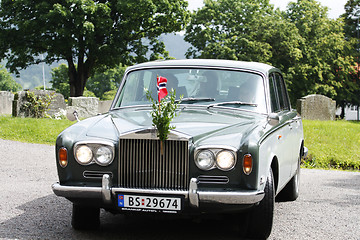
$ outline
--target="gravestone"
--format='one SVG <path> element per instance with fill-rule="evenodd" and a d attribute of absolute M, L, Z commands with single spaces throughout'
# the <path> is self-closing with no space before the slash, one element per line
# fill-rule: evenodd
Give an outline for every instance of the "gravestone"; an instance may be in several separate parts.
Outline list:
<path fill-rule="evenodd" d="M 70 111 L 77 111 L 79 118 L 86 118 L 94 116 L 98 114 L 99 106 L 99 102 L 98 98 L 94 97 L 70 97 L 68 102 L 68 106 L 67 110 Z"/>
<path fill-rule="evenodd" d="M 309 95 L 300 99 L 297 100 L 297 110 L 303 119 L 318 120 L 335 120 L 336 118 L 336 101 L 332 100 L 332 99 L 322 95 L 314 94 L 313 95 Z"/>
<path fill-rule="evenodd" d="M 0 91 L 0 114 L 12 114 L 12 102 L 14 99 L 14 94 L 10 92 L 6 91 Z"/>
<path fill-rule="evenodd" d="M 98 112 L 99 113 L 104 113 L 108 112 L 112 103 L 112 100 L 108 100 L 104 101 L 99 101 Z"/>

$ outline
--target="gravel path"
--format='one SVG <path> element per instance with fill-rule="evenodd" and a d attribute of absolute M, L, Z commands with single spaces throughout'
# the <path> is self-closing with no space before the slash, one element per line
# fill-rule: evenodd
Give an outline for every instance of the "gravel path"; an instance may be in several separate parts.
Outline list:
<path fill-rule="evenodd" d="M 0 139 L 0 168 L 1 172 L 0 177 L 1 188 L 0 201 L 0 239 L 160 239 L 239 239 L 235 230 L 224 221 L 220 219 L 205 219 L 201 221 L 195 221 L 187 219 L 155 219 L 147 217 L 133 218 L 101 212 L 101 229 L 87 232 L 75 231 L 70 226 L 71 212 L 71 203 L 65 199 L 57 197 L 52 193 L 51 184 L 57 181 L 54 146 L 14 142 Z M 273 230 L 269 239 L 360 239 L 360 173 L 302 169 L 301 176 L 301 190 L 299 199 L 294 202 L 277 202 L 275 206 L 275 214 Z"/>

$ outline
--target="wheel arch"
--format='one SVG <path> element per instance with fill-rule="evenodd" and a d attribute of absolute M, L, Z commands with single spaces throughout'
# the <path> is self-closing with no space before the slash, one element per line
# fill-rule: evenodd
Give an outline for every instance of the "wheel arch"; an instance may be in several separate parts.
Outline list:
<path fill-rule="evenodd" d="M 277 193 L 279 178 L 279 167 L 278 160 L 276 156 L 274 156 L 271 163 L 271 166 L 270 166 L 272 170 L 273 174 L 274 181 L 275 193 Z"/>

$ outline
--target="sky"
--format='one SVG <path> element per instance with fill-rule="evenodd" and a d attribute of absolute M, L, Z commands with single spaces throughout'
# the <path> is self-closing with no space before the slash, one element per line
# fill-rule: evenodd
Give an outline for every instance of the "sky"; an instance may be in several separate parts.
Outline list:
<path fill-rule="evenodd" d="M 339 17 L 339 16 L 345 12 L 344 7 L 345 3 L 346 5 L 347 0 L 318 0 L 322 5 L 328 7 L 329 9 L 329 17 L 334 19 Z M 286 0 L 270 0 L 270 3 L 274 5 L 276 9 L 277 8 L 281 8 L 280 9 L 285 11 L 287 4 L 292 1 Z M 201 7 L 204 1 L 200 0 L 188 0 L 189 4 L 189 8 L 190 10 L 194 10 Z"/>

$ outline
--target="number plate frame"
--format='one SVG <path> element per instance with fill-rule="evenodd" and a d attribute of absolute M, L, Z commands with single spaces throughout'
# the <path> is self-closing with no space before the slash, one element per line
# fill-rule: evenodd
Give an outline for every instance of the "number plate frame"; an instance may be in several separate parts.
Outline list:
<path fill-rule="evenodd" d="M 174 213 L 178 213 L 183 210 L 184 198 L 183 196 L 175 195 L 155 195 L 139 194 L 117 193 L 117 200 L 116 198 L 117 207 L 124 211 L 150 212 Z"/>

